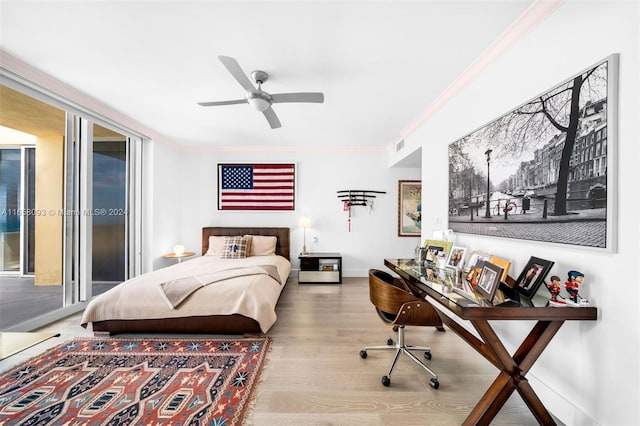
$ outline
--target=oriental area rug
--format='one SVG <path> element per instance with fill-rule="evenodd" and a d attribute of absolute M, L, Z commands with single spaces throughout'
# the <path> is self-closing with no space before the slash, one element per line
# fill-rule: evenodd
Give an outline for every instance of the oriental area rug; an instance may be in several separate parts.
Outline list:
<path fill-rule="evenodd" d="M 0 375 L 0 425 L 75 425 L 79 424 L 112 425 L 241 425 L 260 377 L 271 342 L 267 337 L 228 339 L 116 339 L 78 338 L 58 346 Z"/>

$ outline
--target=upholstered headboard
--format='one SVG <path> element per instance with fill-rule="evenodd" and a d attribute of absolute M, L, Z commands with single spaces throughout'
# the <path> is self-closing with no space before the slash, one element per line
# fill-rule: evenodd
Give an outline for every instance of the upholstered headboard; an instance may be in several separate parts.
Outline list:
<path fill-rule="evenodd" d="M 280 255 L 290 260 L 290 228 L 272 227 L 204 227 L 202 230 L 202 252 L 203 256 L 207 252 L 209 243 L 209 236 L 233 236 L 252 235 L 275 236 L 277 237 L 276 249 L 276 254 Z"/>

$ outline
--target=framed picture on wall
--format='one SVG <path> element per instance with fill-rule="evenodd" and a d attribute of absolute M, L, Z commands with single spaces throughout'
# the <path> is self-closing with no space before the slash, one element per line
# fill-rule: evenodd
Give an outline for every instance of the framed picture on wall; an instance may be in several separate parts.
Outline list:
<path fill-rule="evenodd" d="M 218 210 L 278 211 L 289 210 L 295 210 L 295 194 L 296 168 L 294 163 L 265 163 L 257 164 L 241 163 L 239 164 L 218 164 Z"/>
<path fill-rule="evenodd" d="M 616 245 L 617 153 L 618 55 L 614 54 L 566 79 L 545 92 L 534 97 L 507 113 L 451 143 L 448 148 L 449 174 L 449 227 L 455 232 L 555 243 L 615 251 Z M 564 232 L 552 232 L 554 220 L 563 221 Z M 510 224 L 525 219 L 530 223 L 526 228 L 516 229 Z M 584 227 L 583 218 L 588 215 L 594 226 Z"/>
<path fill-rule="evenodd" d="M 421 181 L 417 180 L 400 180 L 398 183 L 398 236 L 405 237 L 419 237 L 421 234 L 421 211 L 422 207 L 421 198 Z"/>

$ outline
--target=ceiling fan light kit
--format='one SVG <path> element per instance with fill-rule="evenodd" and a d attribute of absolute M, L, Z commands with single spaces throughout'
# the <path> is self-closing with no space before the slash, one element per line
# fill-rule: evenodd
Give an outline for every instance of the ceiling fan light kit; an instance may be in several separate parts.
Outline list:
<path fill-rule="evenodd" d="M 251 75 L 257 86 L 257 89 L 252 83 L 234 58 L 225 56 L 218 56 L 219 59 L 236 80 L 246 91 L 246 96 L 244 100 L 217 101 L 209 102 L 199 102 L 198 104 L 202 106 L 217 106 L 247 103 L 255 110 L 263 113 L 271 128 L 280 128 L 281 124 L 277 116 L 271 107 L 273 103 L 324 103 L 324 95 L 320 92 L 309 92 L 270 94 L 262 90 L 262 84 L 267 81 L 269 76 L 266 72 L 258 70 L 252 72 Z"/>
<path fill-rule="evenodd" d="M 257 111 L 262 112 L 271 106 L 271 100 L 268 94 L 256 93 L 252 93 L 254 94 L 249 94 L 248 101 L 251 107 Z"/>

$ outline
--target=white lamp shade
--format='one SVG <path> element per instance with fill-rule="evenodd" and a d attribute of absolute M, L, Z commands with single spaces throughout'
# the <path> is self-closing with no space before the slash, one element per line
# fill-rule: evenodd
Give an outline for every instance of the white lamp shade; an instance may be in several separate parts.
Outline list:
<path fill-rule="evenodd" d="M 266 110 L 270 106 L 270 102 L 268 100 L 257 97 L 252 97 L 248 99 L 248 102 L 252 108 L 260 112 L 262 112 Z"/>
<path fill-rule="evenodd" d="M 185 251 L 185 247 L 183 245 L 179 244 L 173 247 L 173 250 L 175 255 L 179 256 L 183 255 Z"/>
<path fill-rule="evenodd" d="M 311 222 L 309 218 L 307 217 L 301 217 L 299 222 L 299 226 L 302 228 L 310 228 L 311 226 Z"/>

